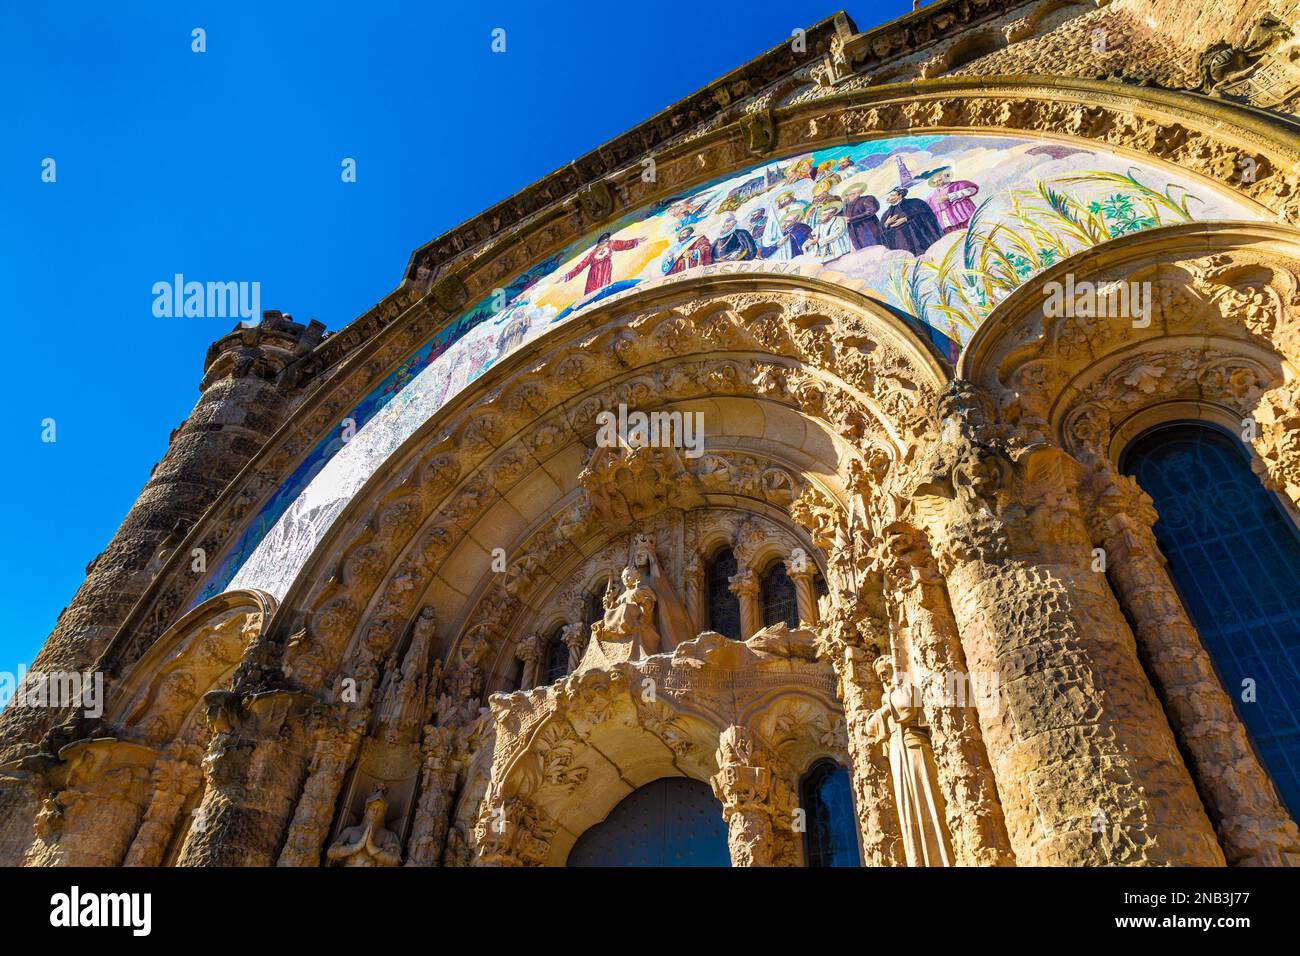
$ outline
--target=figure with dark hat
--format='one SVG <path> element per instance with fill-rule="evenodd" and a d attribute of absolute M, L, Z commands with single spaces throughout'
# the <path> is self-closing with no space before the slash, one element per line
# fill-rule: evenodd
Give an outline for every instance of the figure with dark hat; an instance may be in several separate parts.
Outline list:
<path fill-rule="evenodd" d="M 846 188 L 844 195 L 845 200 L 844 215 L 846 220 L 850 239 L 855 250 L 859 250 L 881 244 L 881 226 L 878 216 L 880 208 L 879 202 L 874 196 L 864 193 L 863 187 L 857 183 Z"/>
<path fill-rule="evenodd" d="M 907 251 L 918 257 L 942 237 L 943 233 L 933 212 L 928 204 L 921 200 L 907 198 L 907 187 L 897 186 L 885 197 L 889 205 L 881 216 L 884 244 L 887 248 Z"/>

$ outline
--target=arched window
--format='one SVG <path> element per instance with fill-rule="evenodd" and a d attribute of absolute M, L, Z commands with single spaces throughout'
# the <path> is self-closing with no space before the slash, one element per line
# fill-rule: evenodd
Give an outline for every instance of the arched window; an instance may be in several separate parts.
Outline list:
<path fill-rule="evenodd" d="M 1137 439 L 1126 451 L 1121 465 L 1152 498 L 1160 518 L 1153 527 L 1173 580 L 1215 666 L 1281 796 L 1293 814 L 1300 812 L 1300 536 L 1293 520 L 1252 472 L 1246 451 L 1233 435 L 1200 423 L 1182 423 L 1156 428 Z M 1253 698 L 1245 696 L 1253 686 Z"/>
<path fill-rule="evenodd" d="M 741 639 L 739 599 L 730 591 L 730 578 L 737 573 L 737 563 L 731 549 L 723 549 L 716 554 L 709 563 L 706 577 L 708 616 L 708 628 L 735 641 Z"/>
<path fill-rule="evenodd" d="M 548 685 L 557 681 L 568 673 L 569 655 L 568 648 L 561 639 L 563 628 L 557 628 L 550 638 L 546 646 L 542 663 L 542 685 Z"/>
<path fill-rule="evenodd" d="M 765 627 L 784 621 L 791 629 L 799 627 L 799 617 L 795 587 L 788 575 L 783 561 L 776 559 L 763 575 L 761 579 L 761 592 L 763 611 L 763 623 Z"/>
<path fill-rule="evenodd" d="M 825 759 L 814 764 L 804 776 L 800 785 L 800 806 L 806 813 L 804 841 L 806 865 L 810 867 L 856 867 L 861 865 L 857 834 L 857 826 L 848 771 L 833 761 Z"/>
<path fill-rule="evenodd" d="M 584 626 L 589 629 L 592 624 L 602 619 L 605 611 L 603 600 L 603 588 L 597 587 L 586 595 L 585 606 L 585 615 Z"/>

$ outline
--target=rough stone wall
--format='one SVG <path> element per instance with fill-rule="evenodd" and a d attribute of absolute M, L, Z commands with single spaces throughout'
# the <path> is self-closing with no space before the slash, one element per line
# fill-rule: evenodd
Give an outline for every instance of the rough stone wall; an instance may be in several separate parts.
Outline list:
<path fill-rule="evenodd" d="M 238 330 L 217 342 L 209 352 L 199 400 L 185 422 L 174 432 L 168 449 L 105 550 L 88 567 L 86 577 L 31 666 L 32 671 L 84 671 L 95 664 L 133 607 L 185 534 L 289 414 L 297 392 L 276 379 L 290 359 L 319 341 L 321 326 L 306 328 L 270 311 L 257 328 Z M 49 710 L 10 708 L 0 714 L 0 763 L 35 741 L 55 721 Z"/>
<path fill-rule="evenodd" d="M 1039 35 L 1030 37 L 952 70 L 958 75 L 1031 74 L 1066 75 L 1093 78 L 1117 78 L 1174 89 L 1190 89 L 1199 86 L 1198 57 L 1212 42 L 1241 43 L 1260 16 L 1269 11 L 1292 23 L 1300 16 L 1300 4 L 1290 0 L 1244 0 L 1226 5 L 1205 0 L 1118 0 L 1097 10 L 1082 6 L 1067 8 L 1063 21 Z"/>
<path fill-rule="evenodd" d="M 1116 0 L 1113 7 L 1129 15 L 1152 32 L 1169 36 L 1185 47 L 1199 50 L 1219 40 L 1237 44 L 1245 39 L 1252 26 L 1263 13 L 1272 13 L 1289 22 L 1294 22 L 1300 13 L 1300 4 L 1292 0 L 1231 0 L 1225 3 L 1214 0 Z"/>

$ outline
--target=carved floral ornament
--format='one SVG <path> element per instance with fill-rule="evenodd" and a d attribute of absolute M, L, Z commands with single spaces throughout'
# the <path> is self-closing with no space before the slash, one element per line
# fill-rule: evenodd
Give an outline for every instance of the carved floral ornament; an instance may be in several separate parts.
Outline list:
<path fill-rule="evenodd" d="M 900 132 L 1029 131 L 1060 140 L 1084 139 L 1179 166 L 1263 205 L 1282 219 L 1295 220 L 1300 209 L 1300 150 L 1293 134 L 1232 106 L 1185 94 L 1068 78 L 1054 78 L 1050 86 L 986 77 L 948 78 L 845 92 L 827 89 L 819 99 L 772 111 L 781 150 L 813 149 L 844 139 L 896 135 Z M 201 546 L 209 555 L 224 553 L 256 506 L 284 482 L 302 454 L 319 441 L 374 384 L 446 321 L 447 312 L 423 294 L 427 286 L 409 283 L 357 323 L 327 340 L 310 361 L 327 368 L 355 350 L 346 368 L 305 401 L 293 420 L 266 446 L 190 534 L 177 556 Z M 529 218 L 522 227 L 483 231 L 478 245 L 439 265 L 442 274 L 455 271 L 470 301 L 489 293 L 525 265 L 553 254 L 591 226 L 558 195 L 550 208 Z M 641 182 L 639 162 L 629 165 L 627 174 L 610 175 L 615 210 L 637 207 L 753 161 L 738 124 L 732 123 L 656 152 L 656 183 Z M 194 582 L 178 557 L 155 582 L 126 627 L 133 633 L 123 653 L 136 657 L 185 604 Z M 1249 183 L 1240 174 L 1245 159 L 1254 165 Z"/>

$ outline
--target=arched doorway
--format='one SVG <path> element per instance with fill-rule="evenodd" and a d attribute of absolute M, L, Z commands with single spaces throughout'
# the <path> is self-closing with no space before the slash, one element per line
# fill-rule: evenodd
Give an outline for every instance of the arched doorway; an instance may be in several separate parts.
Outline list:
<path fill-rule="evenodd" d="M 726 825 L 723 819 L 723 809 L 705 783 L 684 777 L 666 777 L 640 787 L 617 804 L 605 820 L 589 828 L 574 844 L 567 861 L 568 866 L 730 867 Z"/>
<path fill-rule="evenodd" d="M 1300 536 L 1292 519 L 1252 472 L 1246 452 L 1234 436 L 1204 423 L 1176 423 L 1155 428 L 1136 439 L 1124 454 L 1122 466 L 1152 498 L 1160 518 L 1153 528 L 1173 579 L 1228 692 L 1282 798 L 1293 814 L 1300 811 Z"/>

